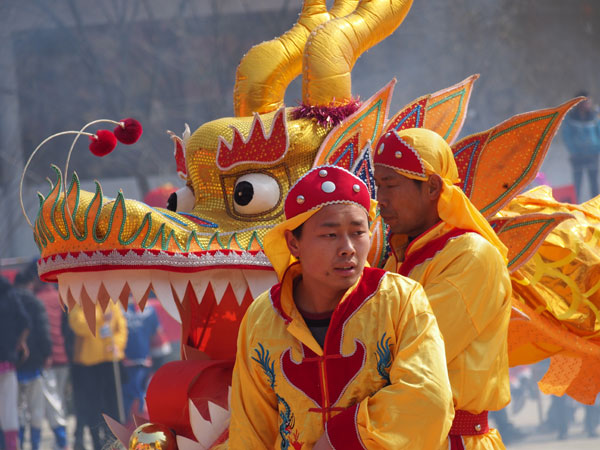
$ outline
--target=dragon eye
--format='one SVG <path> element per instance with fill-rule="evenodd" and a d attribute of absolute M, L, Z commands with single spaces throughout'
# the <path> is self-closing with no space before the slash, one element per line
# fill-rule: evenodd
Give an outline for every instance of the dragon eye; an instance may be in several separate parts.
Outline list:
<path fill-rule="evenodd" d="M 237 179 L 234 189 L 233 198 L 234 208 L 237 213 L 246 215 L 263 213 L 272 209 L 278 204 L 281 198 L 280 187 L 277 181 L 271 176 L 261 173 L 245 174 Z"/>
<path fill-rule="evenodd" d="M 171 194 L 171 195 L 168 199 L 166 209 L 170 210 L 174 212 L 182 212 L 186 213 L 191 212 L 194 207 L 195 203 L 195 198 L 193 192 L 190 187 L 186 186 Z"/>

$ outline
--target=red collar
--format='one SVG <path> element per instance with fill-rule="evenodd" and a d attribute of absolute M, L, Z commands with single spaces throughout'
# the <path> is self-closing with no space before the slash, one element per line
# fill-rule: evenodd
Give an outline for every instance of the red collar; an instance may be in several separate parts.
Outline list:
<path fill-rule="evenodd" d="M 471 231 L 471 230 L 455 228 L 448 232 L 428 242 L 420 248 L 413 252 L 408 252 L 409 249 L 418 238 L 411 242 L 404 255 L 409 254 L 401 264 L 398 273 L 404 276 L 406 276 L 418 265 L 434 256 L 441 250 L 443 249 L 449 240 L 456 237 Z"/>
<path fill-rule="evenodd" d="M 343 322 L 350 316 L 369 298 L 377 291 L 381 280 L 386 272 L 383 270 L 375 268 L 365 267 L 360 280 L 344 300 L 337 306 L 332 315 L 332 321 L 331 325 L 333 326 L 335 322 Z M 284 320 L 288 324 L 292 321 L 292 317 L 283 309 L 281 294 L 283 283 L 286 278 L 284 274 L 281 282 L 274 285 L 269 292 L 270 297 L 273 307 Z"/>

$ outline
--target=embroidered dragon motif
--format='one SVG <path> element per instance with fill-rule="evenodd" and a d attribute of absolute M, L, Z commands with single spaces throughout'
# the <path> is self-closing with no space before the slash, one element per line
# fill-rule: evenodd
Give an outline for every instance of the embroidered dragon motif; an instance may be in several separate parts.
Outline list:
<path fill-rule="evenodd" d="M 386 340 L 386 334 L 385 331 L 380 341 L 377 342 L 377 349 L 376 353 L 377 361 L 377 370 L 381 377 L 386 381 L 386 385 L 391 384 L 389 372 L 391 367 L 392 359 L 389 342 L 392 339 L 388 336 Z"/>
<path fill-rule="evenodd" d="M 266 350 L 263 345 L 259 343 L 260 350 L 255 348 L 256 356 L 251 357 L 255 362 L 259 363 L 268 380 L 270 386 L 275 393 L 279 409 L 279 415 L 281 419 L 281 423 L 279 427 L 279 432 L 281 439 L 281 450 L 288 450 L 291 443 L 294 449 L 301 448 L 302 443 L 298 443 L 298 430 L 293 434 L 294 442 L 290 442 L 289 438 L 295 425 L 295 417 L 285 399 L 275 392 L 276 382 L 274 366 L 275 362 L 271 357 L 269 350 Z M 300 447 L 296 446 L 300 444 Z"/>

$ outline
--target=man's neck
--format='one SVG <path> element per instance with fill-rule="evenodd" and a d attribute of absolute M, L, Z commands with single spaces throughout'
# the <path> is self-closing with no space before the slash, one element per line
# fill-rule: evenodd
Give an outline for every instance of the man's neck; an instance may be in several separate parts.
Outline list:
<path fill-rule="evenodd" d="M 296 306 L 303 311 L 314 314 L 321 314 L 333 311 L 342 299 L 343 293 L 338 292 L 334 293 L 322 289 L 322 286 L 312 286 L 300 277 L 294 282 L 293 296 Z"/>
<path fill-rule="evenodd" d="M 437 231 L 433 234 L 429 234 L 443 222 L 439 219 L 431 225 L 431 226 L 415 236 L 413 238 L 407 234 L 392 234 L 390 238 L 390 244 L 393 250 L 395 256 L 398 262 L 403 262 L 405 254 L 409 247 L 413 248 L 418 247 L 425 241 L 421 240 L 425 237 L 428 241 L 432 236 L 436 236 L 440 233 Z"/>
<path fill-rule="evenodd" d="M 441 223 L 441 219 L 439 217 L 436 212 L 433 216 L 432 214 L 428 221 L 424 221 L 423 225 L 419 229 L 412 232 L 406 235 L 409 243 L 420 238 L 428 233 L 435 228 Z"/>

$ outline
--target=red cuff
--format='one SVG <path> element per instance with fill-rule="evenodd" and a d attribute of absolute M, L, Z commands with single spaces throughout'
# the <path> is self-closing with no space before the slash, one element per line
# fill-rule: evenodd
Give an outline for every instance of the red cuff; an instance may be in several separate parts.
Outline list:
<path fill-rule="evenodd" d="M 325 424 L 325 429 L 330 445 L 335 449 L 362 450 L 366 448 L 363 444 L 360 437 L 357 425 L 358 404 L 348 408 L 332 418 Z"/>

